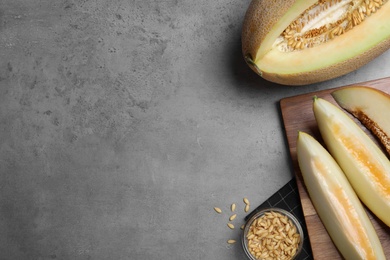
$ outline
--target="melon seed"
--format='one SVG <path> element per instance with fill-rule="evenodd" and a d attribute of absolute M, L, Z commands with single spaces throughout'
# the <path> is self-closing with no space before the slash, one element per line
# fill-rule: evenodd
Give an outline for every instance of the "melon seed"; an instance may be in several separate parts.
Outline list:
<path fill-rule="evenodd" d="M 227 225 L 230 229 L 234 229 L 234 225 L 230 223 L 227 224 Z"/>
<path fill-rule="evenodd" d="M 231 221 L 235 219 L 237 215 L 235 214 L 233 215 L 228 219 Z"/>
<path fill-rule="evenodd" d="M 216 207 L 214 207 L 214 209 L 217 213 L 221 214 L 219 213 L 222 213 L 222 210 L 220 208 Z"/>

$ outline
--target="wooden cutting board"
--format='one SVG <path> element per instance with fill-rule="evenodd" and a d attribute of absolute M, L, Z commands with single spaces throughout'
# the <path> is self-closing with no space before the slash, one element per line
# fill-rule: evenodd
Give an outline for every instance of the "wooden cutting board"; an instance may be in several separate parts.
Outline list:
<path fill-rule="evenodd" d="M 346 86 L 337 88 L 331 89 L 285 98 L 280 101 L 280 105 L 288 143 L 301 201 L 314 259 L 342 259 L 341 255 L 335 247 L 328 234 L 317 214 L 311 202 L 304 184 L 298 165 L 296 151 L 296 142 L 298 131 L 303 131 L 309 133 L 323 144 L 312 110 L 312 99 L 314 95 L 325 99 L 337 105 L 330 93 L 335 90 Z M 386 255 L 390 260 L 390 228 L 388 227 L 367 210 L 369 216 L 376 230 L 381 242 Z M 356 84 L 352 85 L 366 86 L 378 89 L 390 94 L 390 77 Z M 354 118 L 350 115 L 365 131 L 371 136 L 373 140 L 379 144 L 370 132 L 361 125 L 359 121 Z M 390 111 L 383 111 L 383 113 L 390 113 Z"/>

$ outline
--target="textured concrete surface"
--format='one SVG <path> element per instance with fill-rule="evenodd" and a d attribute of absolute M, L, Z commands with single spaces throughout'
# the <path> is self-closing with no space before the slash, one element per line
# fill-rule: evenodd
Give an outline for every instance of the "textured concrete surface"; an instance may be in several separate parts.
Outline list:
<path fill-rule="evenodd" d="M 227 238 L 239 239 L 239 231 L 226 228 L 228 214 L 217 215 L 212 208 L 218 205 L 227 213 L 230 203 L 238 203 L 238 217 L 234 223 L 239 227 L 244 216 L 242 198 L 247 196 L 253 205 L 259 205 L 292 177 L 277 101 L 284 97 L 390 75 L 389 51 L 358 71 L 337 79 L 312 86 L 298 87 L 278 86 L 264 81 L 249 70 L 241 57 L 240 33 L 242 22 L 249 0 L 197 0 L 142 1 L 138 0 L 2 0 L 0 6 L 0 259 L 244 259 L 240 244 L 226 245 Z"/>

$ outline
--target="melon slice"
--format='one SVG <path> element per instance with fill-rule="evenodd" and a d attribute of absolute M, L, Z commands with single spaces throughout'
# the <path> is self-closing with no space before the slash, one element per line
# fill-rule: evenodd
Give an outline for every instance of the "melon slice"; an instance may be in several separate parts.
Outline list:
<path fill-rule="evenodd" d="M 320 1 L 306 0 L 277 0 L 273 1 L 261 0 L 252 0 L 245 15 L 242 31 L 242 50 L 246 61 L 253 70 L 267 80 L 286 85 L 304 85 L 327 80 L 346 74 L 364 65 L 390 48 L 390 5 L 389 0 L 324 0 Z"/>
<path fill-rule="evenodd" d="M 388 114 L 390 111 L 390 95 L 377 89 L 361 86 L 354 86 L 352 87 L 348 87 L 335 91 L 331 93 L 333 97 L 340 106 L 352 114 L 364 124 L 380 141 L 384 146 L 390 156 L 390 117 Z"/>
<path fill-rule="evenodd" d="M 386 259 L 381 244 L 374 228 L 368 217 L 364 208 L 340 167 L 326 149 L 320 143 L 307 133 L 299 132 L 297 142 L 297 156 L 302 175 L 311 200 L 318 214 L 333 242 L 345 259 Z"/>
<path fill-rule="evenodd" d="M 353 188 L 363 203 L 380 219 L 387 225 L 390 226 L 390 162 L 386 156 L 382 151 L 373 141 L 350 117 L 339 108 L 324 99 L 319 98 L 315 98 L 313 106 L 314 115 L 318 125 L 319 130 L 329 152 L 333 156 L 344 172 Z"/>

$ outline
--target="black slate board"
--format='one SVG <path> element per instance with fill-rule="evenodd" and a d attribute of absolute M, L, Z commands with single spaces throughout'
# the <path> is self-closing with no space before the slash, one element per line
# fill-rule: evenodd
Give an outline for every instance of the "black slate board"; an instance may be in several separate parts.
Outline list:
<path fill-rule="evenodd" d="M 303 213 L 297 184 L 295 178 L 291 180 L 281 188 L 268 199 L 249 214 L 245 218 L 246 221 L 253 215 L 259 211 L 266 208 L 275 207 L 281 208 L 293 214 L 299 221 L 302 227 L 304 234 L 304 242 L 302 251 L 296 259 L 299 260 L 309 260 L 313 258 L 311 247 L 304 216 Z"/>

